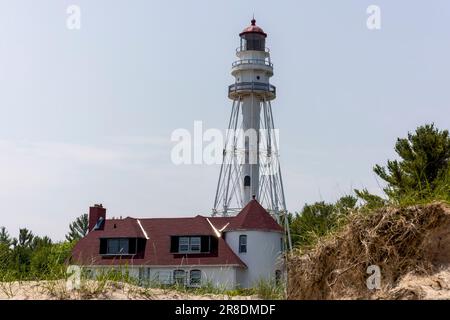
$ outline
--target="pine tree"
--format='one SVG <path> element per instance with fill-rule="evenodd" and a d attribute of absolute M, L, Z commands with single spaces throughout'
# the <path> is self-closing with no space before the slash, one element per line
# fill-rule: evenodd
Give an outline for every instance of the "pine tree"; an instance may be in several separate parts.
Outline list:
<path fill-rule="evenodd" d="M 0 244 L 3 244 L 9 247 L 11 245 L 12 241 L 8 232 L 5 227 L 0 227 Z"/>
<path fill-rule="evenodd" d="M 88 214 L 83 214 L 74 221 L 69 225 L 69 232 L 66 236 L 66 240 L 70 242 L 79 240 L 88 234 L 88 225 L 89 223 L 88 218 Z"/>
<path fill-rule="evenodd" d="M 21 228 L 23 229 L 19 229 L 19 236 L 18 238 L 14 238 L 12 242 L 15 247 L 22 247 L 27 248 L 31 247 L 34 238 L 34 234 L 29 230 L 25 228 Z"/>
<path fill-rule="evenodd" d="M 398 138 L 395 146 L 395 150 L 401 160 L 388 160 L 386 168 L 379 165 L 374 166 L 374 172 L 385 181 L 387 182 L 387 186 L 384 190 L 389 197 L 394 198 L 400 197 L 412 191 L 421 196 L 424 196 L 434 191 L 441 181 L 448 178 L 450 166 L 450 139 L 448 130 L 441 131 L 432 124 L 418 127 L 414 133 L 409 133 L 407 138 Z"/>
<path fill-rule="evenodd" d="M 44 247 L 50 247 L 52 244 L 52 240 L 47 236 L 41 237 L 38 236 L 34 237 L 32 242 L 31 245 L 30 245 L 33 250 Z"/>

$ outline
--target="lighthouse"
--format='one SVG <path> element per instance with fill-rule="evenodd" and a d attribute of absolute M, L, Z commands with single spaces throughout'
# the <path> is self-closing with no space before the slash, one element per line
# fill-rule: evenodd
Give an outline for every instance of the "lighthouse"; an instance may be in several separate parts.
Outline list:
<path fill-rule="evenodd" d="M 270 79 L 274 74 L 270 51 L 266 46 L 267 35 L 253 17 L 250 25 L 239 34 L 240 42 L 236 50 L 237 59 L 232 63 L 231 74 L 234 78 L 234 83 L 228 86 L 228 96 L 232 101 L 231 112 L 228 127 L 214 203 L 213 215 L 231 216 L 237 213 L 253 199 L 257 200 L 279 223 L 287 224 L 287 219 L 282 219 L 286 212 L 285 198 L 278 153 L 279 135 L 274 125 L 271 101 L 276 98 L 276 87 L 270 83 Z"/>

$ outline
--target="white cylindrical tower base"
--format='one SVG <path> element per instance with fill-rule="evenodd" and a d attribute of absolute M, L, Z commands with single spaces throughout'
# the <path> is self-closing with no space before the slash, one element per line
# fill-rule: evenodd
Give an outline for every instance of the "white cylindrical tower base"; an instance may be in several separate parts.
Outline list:
<path fill-rule="evenodd" d="M 278 272 L 284 271 L 284 265 L 282 257 L 283 243 L 283 234 L 278 232 L 250 230 L 243 230 L 241 231 L 233 231 L 227 232 L 225 240 L 232 249 L 247 266 L 249 268 L 238 271 L 236 281 L 237 285 L 243 288 L 249 288 L 253 287 L 260 281 L 274 281 Z M 246 252 L 240 252 L 239 247 L 239 239 L 241 235 L 245 235 L 247 239 Z"/>

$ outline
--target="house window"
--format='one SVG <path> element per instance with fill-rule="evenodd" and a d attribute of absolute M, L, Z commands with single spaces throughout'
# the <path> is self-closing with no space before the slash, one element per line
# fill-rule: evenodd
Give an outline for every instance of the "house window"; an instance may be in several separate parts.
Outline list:
<path fill-rule="evenodd" d="M 175 270 L 174 273 L 174 278 L 175 284 L 180 285 L 185 285 L 186 279 L 186 272 L 183 270 Z"/>
<path fill-rule="evenodd" d="M 280 238 L 280 249 L 283 253 L 284 249 L 284 243 L 283 238 Z"/>
<path fill-rule="evenodd" d="M 189 250 L 189 237 L 180 237 L 179 240 L 179 252 L 188 252 Z"/>
<path fill-rule="evenodd" d="M 180 253 L 193 253 L 200 252 L 201 250 L 201 237 L 180 237 L 179 240 L 179 248 L 178 248 Z"/>
<path fill-rule="evenodd" d="M 99 254 L 104 255 L 131 255 L 143 253 L 145 246 L 145 239 L 135 238 L 100 238 Z"/>
<path fill-rule="evenodd" d="M 128 254 L 129 252 L 129 239 L 125 238 L 126 239 L 121 239 L 117 238 L 119 239 L 108 239 L 107 242 L 107 254 Z"/>
<path fill-rule="evenodd" d="M 276 270 L 275 273 L 275 281 L 276 285 L 280 285 L 281 281 L 282 274 L 280 270 Z"/>
<path fill-rule="evenodd" d="M 193 252 L 200 252 L 201 246 L 201 238 L 199 237 L 191 237 L 190 240 L 190 251 Z"/>
<path fill-rule="evenodd" d="M 247 251 L 247 236 L 245 235 L 240 235 L 239 238 L 239 253 L 246 253 Z"/>
<path fill-rule="evenodd" d="M 156 278 L 159 283 L 164 285 L 168 285 L 172 283 L 172 272 L 168 270 L 166 271 L 161 271 L 157 272 L 157 274 Z"/>
<path fill-rule="evenodd" d="M 190 273 L 190 285 L 193 286 L 200 286 L 201 282 L 201 271 L 199 270 L 191 270 Z"/>
<path fill-rule="evenodd" d="M 138 270 L 139 273 L 138 274 L 139 285 L 141 285 L 147 282 L 148 279 L 147 276 L 146 270 L 142 267 L 141 266 Z"/>

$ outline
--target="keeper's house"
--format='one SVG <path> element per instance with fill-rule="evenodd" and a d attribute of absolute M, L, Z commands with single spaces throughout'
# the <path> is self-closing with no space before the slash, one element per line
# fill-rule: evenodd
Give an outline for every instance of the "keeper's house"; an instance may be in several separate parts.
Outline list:
<path fill-rule="evenodd" d="M 283 248 L 283 229 L 256 200 L 251 200 L 238 215 L 231 217 L 211 217 L 199 216 L 188 218 L 161 218 L 139 219 L 129 217 L 122 219 L 106 219 L 106 209 L 101 205 L 95 205 L 89 209 L 89 234 L 77 243 L 72 252 L 72 262 L 86 268 L 94 274 L 100 270 L 125 266 L 132 276 L 141 280 L 169 284 L 177 283 L 192 286 L 211 284 L 218 287 L 231 289 L 237 287 L 245 288 L 252 287 L 258 280 L 279 280 L 283 271 L 281 255 Z"/>

